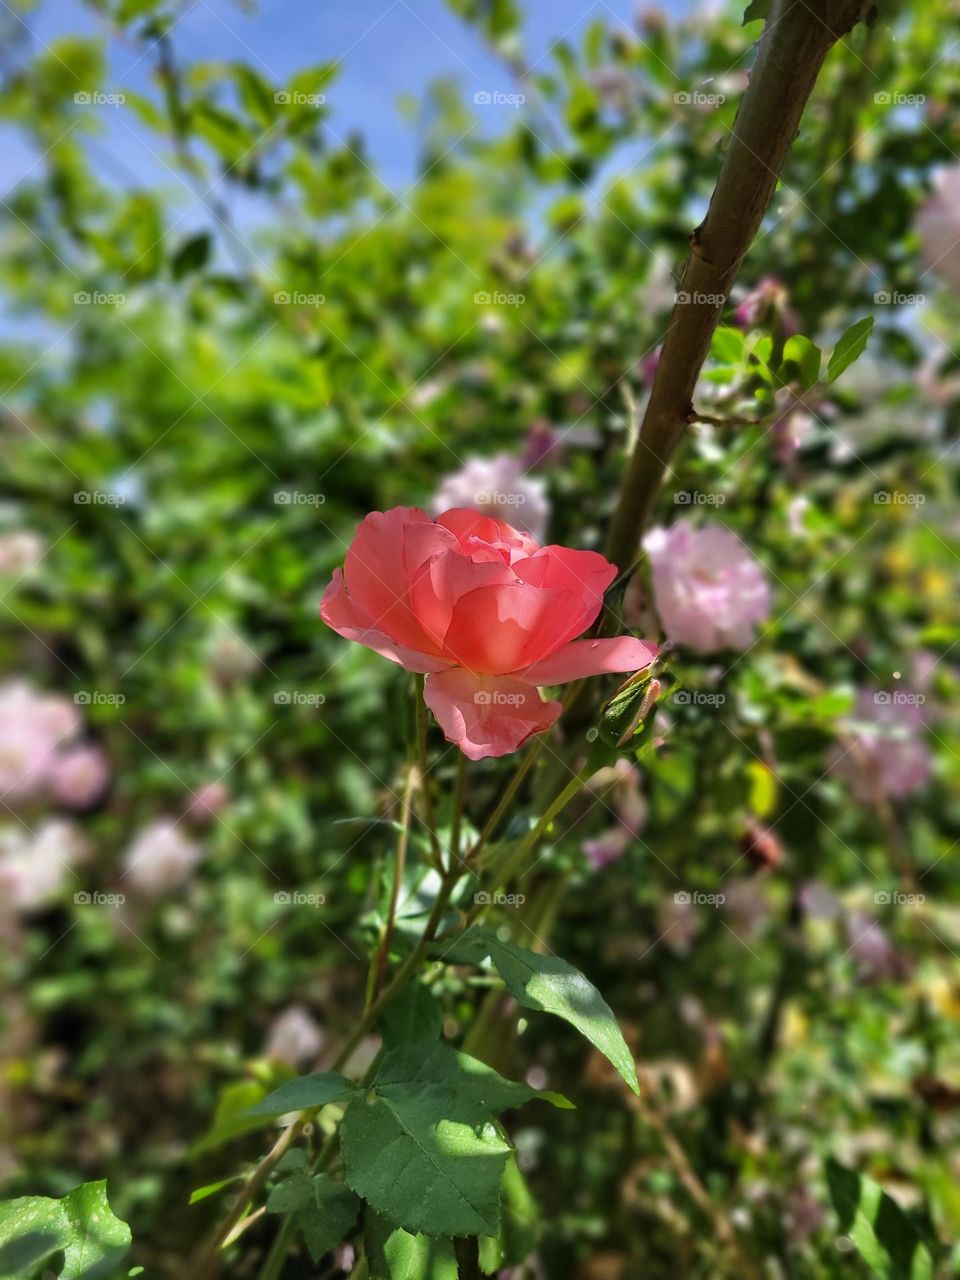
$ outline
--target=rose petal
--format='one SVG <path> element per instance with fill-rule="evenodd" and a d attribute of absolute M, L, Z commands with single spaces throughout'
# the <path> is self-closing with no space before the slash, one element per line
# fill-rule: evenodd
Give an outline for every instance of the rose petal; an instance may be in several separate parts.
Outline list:
<path fill-rule="evenodd" d="M 428 675 L 424 688 L 424 700 L 437 719 L 448 741 L 455 744 L 472 760 L 501 756 L 517 750 L 532 734 L 550 729 L 562 710 L 560 702 L 543 700 L 535 686 L 518 679 L 478 676 L 456 668 L 441 673 Z"/>
<path fill-rule="evenodd" d="M 622 636 L 608 639 L 586 639 L 573 641 L 551 656 L 515 673 L 521 678 L 538 685 L 551 685 L 605 673 L 636 671 L 650 665 L 659 653 L 657 646 L 630 636 Z"/>
<path fill-rule="evenodd" d="M 345 638 L 362 644 L 410 671 L 421 673 L 444 671 L 448 665 L 442 658 L 413 649 L 398 643 L 379 629 L 369 626 L 362 612 L 358 612 L 346 588 L 342 571 L 337 569 L 324 594 L 320 609 L 321 617 L 332 629 Z"/>

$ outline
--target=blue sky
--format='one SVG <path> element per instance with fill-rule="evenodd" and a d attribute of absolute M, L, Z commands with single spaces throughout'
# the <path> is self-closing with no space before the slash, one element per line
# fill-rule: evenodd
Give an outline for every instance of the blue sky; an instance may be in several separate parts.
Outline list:
<path fill-rule="evenodd" d="M 333 130 L 341 136 L 358 129 L 381 176 L 392 185 L 405 185 L 414 179 L 418 146 L 414 127 L 397 108 L 402 94 L 421 96 L 431 80 L 442 75 L 457 75 L 469 100 L 478 91 L 510 93 L 516 90 L 501 62 L 488 52 L 479 36 L 437 0 L 270 0 L 253 13 L 229 0 L 193 0 L 175 24 L 173 39 L 179 60 L 244 60 L 278 82 L 304 66 L 342 58 L 340 75 L 327 94 Z M 533 0 L 527 6 L 524 48 L 529 62 L 546 69 L 550 44 L 558 38 L 574 39 L 593 20 L 630 26 L 637 10 L 654 7 L 631 0 Z M 93 161 L 105 176 L 175 189 L 179 182 L 164 164 L 171 157 L 138 130 L 130 112 L 102 106 L 103 130 Z M 110 28 L 78 0 L 44 0 L 24 18 L 36 47 L 65 34 L 103 34 Z M 154 94 L 152 57 L 114 33 L 110 40 L 110 82 L 106 91 L 132 90 Z M 0 193 L 8 193 L 37 158 L 11 129 L 0 129 Z M 483 108 L 482 128 L 496 130 L 498 117 L 516 108 L 492 106 Z M 690 10 L 697 0 L 669 0 L 662 8 L 675 15 Z"/>

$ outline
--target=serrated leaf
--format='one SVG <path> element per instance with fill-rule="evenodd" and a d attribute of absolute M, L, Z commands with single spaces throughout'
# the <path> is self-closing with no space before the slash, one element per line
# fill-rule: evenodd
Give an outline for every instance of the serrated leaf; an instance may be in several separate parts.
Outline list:
<path fill-rule="evenodd" d="M 539 1239 L 539 1222 L 536 1204 L 526 1184 L 515 1157 L 511 1154 L 505 1168 L 501 1185 L 501 1226 L 497 1238 L 485 1237 L 481 1239 L 479 1248 L 481 1269 L 487 1275 L 508 1267 L 519 1266 L 536 1247 Z"/>
<path fill-rule="evenodd" d="M 304 1238 L 312 1258 L 315 1263 L 341 1242 L 356 1222 L 362 1204 L 357 1196 L 341 1182 L 337 1182 L 324 1173 L 314 1174 L 304 1171 L 298 1171 L 275 1187 L 267 1200 L 267 1212 L 284 1212 L 291 1213 Z"/>
<path fill-rule="evenodd" d="M 318 1107 L 347 1098 L 357 1091 L 358 1086 L 337 1072 L 318 1072 L 290 1080 L 271 1093 L 247 1113 L 251 1116 L 271 1116 Z"/>
<path fill-rule="evenodd" d="M 493 1116 L 539 1095 L 528 1086 L 507 1080 L 484 1064 L 445 1045 L 421 1043 L 389 1051 L 383 1057 L 368 1091 L 352 1100 L 341 1125 L 341 1147 L 348 1185 L 389 1221 L 414 1234 L 461 1236 L 497 1234 L 499 1219 L 499 1184 L 510 1147 L 492 1122 Z"/>
<path fill-rule="evenodd" d="M 933 1280 L 934 1272 L 931 1254 L 904 1213 L 892 1198 L 872 1179 L 828 1159 L 826 1169 L 830 1195 L 843 1232 L 850 1237 L 864 1261 L 876 1275 L 886 1280 Z"/>
<path fill-rule="evenodd" d="M 458 1280 L 457 1262 L 452 1241 L 420 1234 L 412 1234 L 394 1226 L 376 1213 L 367 1212 L 364 1237 L 371 1280 Z"/>
<path fill-rule="evenodd" d="M 486 950 L 510 992 L 523 1007 L 554 1014 L 572 1025 L 609 1060 L 632 1090 L 639 1093 L 635 1063 L 612 1011 L 594 985 L 569 963 L 553 955 L 541 955 L 510 942 L 504 942 L 490 930 L 476 928 L 466 938 L 477 947 Z"/>
<path fill-rule="evenodd" d="M 827 384 L 834 381 L 865 351 L 874 323 L 873 317 L 865 317 L 850 327 L 842 336 L 836 345 L 829 361 L 826 378 Z"/>
<path fill-rule="evenodd" d="M 790 368 L 791 364 L 797 371 L 800 376 L 795 380 L 799 381 L 802 390 L 806 390 L 814 386 L 819 379 L 822 356 L 820 348 L 804 335 L 793 335 L 785 342 L 781 367 L 781 375 L 785 380 L 792 380 L 794 376 Z"/>
<path fill-rule="evenodd" d="M 132 1240 L 128 1225 L 114 1215 L 107 1200 L 105 1180 L 81 1185 L 61 1199 L 26 1197 L 0 1203 L 0 1277 L 24 1277 L 55 1253 L 63 1253 L 63 1265 L 57 1271 L 60 1280 L 106 1280 L 114 1275 Z"/>
<path fill-rule="evenodd" d="M 438 1001 L 422 983 L 416 982 L 407 986 L 395 1000 L 390 1003 L 384 1011 L 381 1020 L 381 1026 L 385 1048 L 390 1049 L 410 1042 L 439 1040 L 443 1023 L 443 1011 Z"/>

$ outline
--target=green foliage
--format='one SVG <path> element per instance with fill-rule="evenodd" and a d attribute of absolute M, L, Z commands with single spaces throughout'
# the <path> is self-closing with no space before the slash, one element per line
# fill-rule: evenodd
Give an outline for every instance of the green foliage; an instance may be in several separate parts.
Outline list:
<path fill-rule="evenodd" d="M 886 1280 L 933 1280 L 934 1266 L 929 1251 L 904 1213 L 892 1198 L 874 1181 L 831 1160 L 827 1165 L 827 1177 L 832 1201 L 843 1233 L 851 1238 L 860 1255 L 874 1274 Z"/>
<path fill-rule="evenodd" d="M 364 1239 L 371 1280 L 458 1280 L 458 1267 L 452 1242 L 446 1239 L 420 1234 L 412 1234 L 392 1225 L 376 1213 L 367 1212 Z"/>
<path fill-rule="evenodd" d="M 837 343 L 829 361 L 826 379 L 828 383 L 835 381 L 848 367 L 862 355 L 865 350 L 874 326 L 874 318 L 870 316 L 858 321 L 845 331 Z"/>
<path fill-rule="evenodd" d="M 272 1092 L 250 1109 L 249 1116 L 271 1116 L 323 1106 L 349 1097 L 356 1092 L 356 1086 L 344 1076 L 334 1072 L 319 1072 L 288 1081 Z"/>
<path fill-rule="evenodd" d="M 361 1202 L 348 1188 L 323 1173 L 313 1174 L 301 1169 L 294 1172 L 274 1187 L 267 1201 L 267 1212 L 291 1213 L 306 1242 L 311 1257 L 316 1264 L 347 1236 L 356 1221 L 360 1211 Z"/>
<path fill-rule="evenodd" d="M 107 1200 L 105 1181 L 82 1184 L 61 1199 L 31 1196 L 0 1203 L 0 1275 L 26 1280 L 43 1275 L 56 1275 L 62 1280 L 111 1280 L 131 1242 L 130 1228 L 114 1215 Z"/>

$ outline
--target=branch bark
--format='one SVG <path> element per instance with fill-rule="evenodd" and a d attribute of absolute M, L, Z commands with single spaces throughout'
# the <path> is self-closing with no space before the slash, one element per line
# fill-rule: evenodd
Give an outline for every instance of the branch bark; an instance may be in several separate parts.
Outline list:
<path fill-rule="evenodd" d="M 854 26 L 870 7 L 869 0 L 773 0 L 748 86 L 741 103 L 706 218 L 693 234 L 649 401 L 609 531 L 606 555 L 627 576 L 636 565 L 639 543 L 667 466 L 693 413 L 693 392 L 714 332 L 732 286 L 770 202 L 824 60 L 835 43 Z"/>

